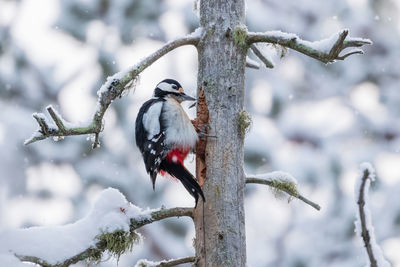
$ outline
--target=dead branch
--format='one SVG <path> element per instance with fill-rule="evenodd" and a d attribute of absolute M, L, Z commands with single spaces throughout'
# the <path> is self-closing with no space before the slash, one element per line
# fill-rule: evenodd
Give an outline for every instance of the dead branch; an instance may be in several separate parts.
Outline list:
<path fill-rule="evenodd" d="M 356 226 L 356 232 L 363 240 L 371 267 L 385 267 L 390 266 L 389 262 L 384 258 L 383 253 L 376 240 L 372 223 L 371 213 L 369 209 L 368 196 L 369 187 L 371 182 L 375 180 L 375 171 L 371 164 L 367 163 L 362 163 L 360 166 L 360 174 L 355 187 L 356 196 L 356 200 L 358 207 L 358 217 L 355 224 Z"/>
<path fill-rule="evenodd" d="M 275 44 L 290 48 L 325 63 L 331 63 L 337 60 L 343 60 L 349 56 L 355 54 L 364 54 L 363 50 L 354 47 L 360 47 L 364 45 L 371 45 L 372 41 L 368 39 L 348 37 L 348 29 L 344 29 L 327 39 L 315 42 L 311 42 L 300 39 L 297 35 L 278 31 L 257 32 L 249 32 L 247 36 L 247 43 L 249 46 L 258 42 L 263 42 Z M 353 48 L 341 55 L 339 54 L 347 48 Z"/>
<path fill-rule="evenodd" d="M 51 137 L 55 137 L 55 138 L 73 135 L 77 135 L 94 134 L 95 136 L 92 147 L 95 148 L 99 146 L 99 135 L 103 128 L 103 118 L 105 113 L 109 106 L 117 97 L 121 97 L 125 91 L 132 87 L 139 74 L 157 60 L 169 52 L 181 46 L 188 45 L 192 45 L 196 46 L 200 38 L 200 36 L 196 33 L 182 37 L 169 42 L 153 53 L 140 61 L 140 62 L 126 70 L 115 74 L 107 78 L 107 80 L 97 92 L 98 97 L 97 108 L 94 114 L 91 122 L 84 126 L 79 126 L 68 123 L 65 122 L 60 115 L 56 112 L 52 106 L 48 106 L 47 110 L 55 124 L 51 123 L 43 113 L 34 113 L 33 116 L 39 125 L 39 129 L 29 138 L 23 143 L 26 145 Z"/>

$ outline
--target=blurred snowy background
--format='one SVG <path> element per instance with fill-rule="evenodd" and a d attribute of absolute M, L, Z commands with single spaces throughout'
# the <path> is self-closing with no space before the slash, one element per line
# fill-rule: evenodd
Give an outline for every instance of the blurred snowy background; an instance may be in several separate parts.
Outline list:
<path fill-rule="evenodd" d="M 354 185 L 360 161 L 369 161 L 376 167 L 378 179 L 371 190 L 370 198 L 376 237 L 387 258 L 395 266 L 400 266 L 400 72 L 400 0 L 330 0 L 323 1 L 301 0 L 297 1 L 247 0 L 247 24 L 250 31 L 279 30 L 296 33 L 302 38 L 312 41 L 328 37 L 343 28 L 350 28 L 350 36 L 370 38 L 375 44 L 365 48 L 366 56 L 351 56 L 343 62 L 326 65 L 292 51 L 280 60 L 277 55 L 275 69 L 247 70 L 246 85 L 246 108 L 253 116 L 253 127 L 246 140 L 246 171 L 250 174 L 278 170 L 289 172 L 299 180 L 301 192 L 322 206 L 320 213 L 294 199 L 289 205 L 286 199 L 278 199 L 264 186 L 249 185 L 245 195 L 248 263 L 252 266 L 296 267 L 311 266 L 365 266 L 363 243 L 354 235 L 355 206 Z M 100 149 L 92 150 L 86 136 L 70 137 L 58 142 L 46 140 L 25 147 L 23 143 L 37 128 L 31 113 L 45 111 L 46 105 L 53 104 L 70 122 L 84 122 L 90 119 L 95 107 L 97 90 L 108 76 L 133 64 L 162 45 L 167 40 L 189 33 L 197 27 L 198 21 L 191 0 L 41 0 L 0 1 L 0 230 L 40 225 L 58 225 L 73 222 L 87 214 L 93 200 L 104 187 L 118 188 L 133 203 L 143 208 L 192 206 L 193 201 L 180 184 L 159 178 L 154 194 L 134 140 L 134 121 L 140 105 L 151 96 L 153 88 L 160 80 L 169 77 L 179 80 L 189 95 L 196 95 L 197 57 L 194 47 L 184 47 L 171 52 L 144 72 L 135 91 L 115 102 L 106 114 Z M 140 258 L 155 260 L 193 255 L 192 241 L 194 230 L 190 220 L 182 218 L 156 223 L 142 229 L 145 240 L 130 253 L 121 257 L 119 267 L 132 266 Z M 111 259 L 100 266 L 116 266 L 115 260 Z M 188 164 L 194 168 L 192 156 Z"/>

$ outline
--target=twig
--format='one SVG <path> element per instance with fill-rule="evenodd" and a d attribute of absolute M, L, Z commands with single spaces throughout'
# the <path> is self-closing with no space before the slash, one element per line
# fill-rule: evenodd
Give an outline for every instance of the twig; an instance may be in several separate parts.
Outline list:
<path fill-rule="evenodd" d="M 255 177 L 247 176 L 246 179 L 246 184 L 254 183 L 257 184 L 262 184 L 270 186 L 275 188 L 281 191 L 283 191 L 291 196 L 296 198 L 300 200 L 309 205 L 317 210 L 320 210 L 321 208 L 319 205 L 308 199 L 303 196 L 296 191 L 297 192 L 294 192 L 283 187 L 277 186 L 277 183 L 272 180 L 259 178 Z"/>
<path fill-rule="evenodd" d="M 274 68 L 274 64 L 268 59 L 263 54 L 258 48 L 255 44 L 251 44 L 250 47 L 250 48 L 253 52 L 264 64 L 267 68 Z"/>
<path fill-rule="evenodd" d="M 137 217 L 131 218 L 130 225 L 130 233 L 131 235 L 135 234 L 134 231 L 143 226 L 154 222 L 168 218 L 175 217 L 188 217 L 193 218 L 193 208 L 176 208 L 166 209 L 162 208 L 151 212 L 150 214 L 144 215 L 140 215 Z M 34 256 L 20 255 L 15 256 L 22 261 L 31 262 L 39 265 L 45 267 L 67 267 L 71 265 L 90 258 L 94 253 L 100 254 L 106 250 L 106 245 L 101 242 L 97 242 L 91 247 L 90 247 L 76 255 L 67 259 L 60 263 L 54 264 L 50 264 L 45 261 L 44 260 Z M 164 265 L 167 266 L 173 266 L 171 265 Z"/>
<path fill-rule="evenodd" d="M 368 169 L 364 169 L 361 184 L 359 190 L 359 196 L 357 201 L 360 218 L 361 224 L 361 235 L 364 242 L 365 246 L 371 265 L 371 267 L 377 267 L 377 263 L 375 258 L 374 257 L 373 252 L 370 241 L 370 235 L 366 225 L 366 217 L 364 209 L 365 204 L 364 197 L 364 193 L 368 193 L 364 191 L 364 190 L 366 183 L 369 178 L 370 174 Z"/>
<path fill-rule="evenodd" d="M 197 258 L 195 256 L 191 256 L 189 257 L 180 258 L 178 259 L 166 260 L 158 262 L 154 262 L 146 260 L 140 260 L 136 263 L 135 267 L 170 267 L 175 266 L 186 263 L 192 263 L 196 262 Z"/>
<path fill-rule="evenodd" d="M 259 69 L 260 68 L 260 64 L 254 60 L 248 57 L 246 57 L 246 67 L 255 69 Z"/>
<path fill-rule="evenodd" d="M 373 167 L 368 163 L 363 163 L 360 167 L 361 174 L 360 175 L 360 179 L 356 185 L 356 190 L 357 194 L 356 199 L 358 207 L 359 217 L 358 215 L 359 220 L 356 221 L 356 232 L 362 237 L 366 250 L 371 267 L 384 267 L 391 265 L 384 259 L 383 254 L 375 239 L 374 232 L 372 225 L 372 221 L 371 214 L 369 210 L 369 206 L 367 201 L 369 188 L 371 181 L 374 181 L 375 175 Z"/>
<path fill-rule="evenodd" d="M 356 38 L 348 37 L 348 30 L 345 29 L 327 39 L 316 42 L 311 42 L 300 39 L 297 35 L 293 34 L 285 33 L 278 31 L 270 31 L 261 33 L 249 32 L 247 38 L 248 45 L 259 42 L 264 42 L 281 45 L 292 49 L 326 63 L 333 62 L 337 60 L 343 60 L 349 56 L 355 54 L 363 54 L 362 49 L 353 49 L 342 55 L 339 54 L 345 49 L 351 47 L 360 47 L 364 45 L 371 45 L 372 41 L 368 39 Z"/>
<path fill-rule="evenodd" d="M 137 78 L 139 74 L 157 60 L 169 52 L 181 46 L 188 45 L 192 45 L 196 46 L 199 40 L 199 36 L 196 33 L 179 38 L 168 43 L 127 70 L 117 73 L 112 76 L 107 78 L 107 80 L 98 91 L 98 99 L 97 108 L 91 122 L 86 127 L 81 127 L 70 125 L 65 125 L 62 119 L 50 105 L 47 110 L 58 128 L 50 127 L 49 123 L 43 113 L 34 113 L 33 116 L 41 127 L 28 139 L 23 143 L 26 145 L 45 139 L 52 136 L 56 137 L 65 136 L 76 135 L 95 134 L 95 139 L 93 144 L 93 148 L 99 147 L 99 134 L 103 129 L 103 118 L 106 111 L 109 106 L 117 97 L 121 97 L 124 91 L 128 90 Z"/>

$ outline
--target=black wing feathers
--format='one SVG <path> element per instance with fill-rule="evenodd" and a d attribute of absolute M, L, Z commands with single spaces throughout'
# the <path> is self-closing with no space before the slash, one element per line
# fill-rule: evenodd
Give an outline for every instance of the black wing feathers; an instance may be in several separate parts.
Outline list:
<path fill-rule="evenodd" d="M 154 99 L 151 99 L 144 103 L 140 109 L 136 121 L 135 130 L 135 134 L 136 144 L 139 148 L 142 154 L 144 161 L 147 173 L 149 173 L 151 178 L 154 190 L 157 173 L 159 169 L 159 166 L 166 155 L 165 142 L 165 127 L 162 122 L 161 115 L 159 119 L 160 127 L 160 132 L 152 137 L 149 141 L 148 137 L 148 133 L 143 124 L 143 116 L 149 109 L 152 105 L 165 100 L 158 98 Z"/>
<path fill-rule="evenodd" d="M 160 169 L 160 165 L 164 158 L 165 158 L 166 154 L 164 146 L 165 146 L 165 133 L 161 132 L 150 140 L 147 140 L 144 145 L 149 148 L 142 152 L 146 168 L 146 171 L 150 174 L 153 186 L 153 190 L 155 186 L 155 182 L 158 171 Z"/>
<path fill-rule="evenodd" d="M 144 127 L 143 122 L 143 117 L 144 115 L 152 105 L 156 103 L 164 100 L 160 98 L 155 98 L 147 101 L 143 104 L 139 111 L 136 121 L 135 130 L 135 134 L 136 144 L 139 148 L 142 153 L 145 148 L 144 144 L 147 140 L 147 137 L 148 133 Z M 161 133 L 164 128 L 162 123 L 161 118 L 160 119 L 160 131 Z"/>

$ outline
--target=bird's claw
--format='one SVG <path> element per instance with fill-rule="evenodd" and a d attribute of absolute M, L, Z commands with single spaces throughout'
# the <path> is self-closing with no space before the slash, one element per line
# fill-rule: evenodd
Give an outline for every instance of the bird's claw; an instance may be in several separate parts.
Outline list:
<path fill-rule="evenodd" d="M 187 108 L 190 109 L 196 106 L 197 102 L 198 101 L 195 101 Z"/>
<path fill-rule="evenodd" d="M 217 138 L 217 136 L 208 134 L 208 131 L 212 128 L 208 125 L 210 124 L 205 124 L 200 128 L 201 127 L 197 127 L 199 132 L 198 131 L 198 135 L 202 141 L 205 141 L 207 137 L 213 138 Z"/>

